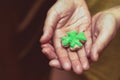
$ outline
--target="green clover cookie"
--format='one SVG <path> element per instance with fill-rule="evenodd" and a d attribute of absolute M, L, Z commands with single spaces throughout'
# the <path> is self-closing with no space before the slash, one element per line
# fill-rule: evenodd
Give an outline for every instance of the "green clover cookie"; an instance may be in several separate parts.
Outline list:
<path fill-rule="evenodd" d="M 74 51 L 82 47 L 83 46 L 82 42 L 85 42 L 87 40 L 84 34 L 84 32 L 77 33 L 76 31 L 70 31 L 72 32 L 68 32 L 67 35 L 61 38 L 62 44 L 64 47 L 69 47 L 71 51 Z"/>

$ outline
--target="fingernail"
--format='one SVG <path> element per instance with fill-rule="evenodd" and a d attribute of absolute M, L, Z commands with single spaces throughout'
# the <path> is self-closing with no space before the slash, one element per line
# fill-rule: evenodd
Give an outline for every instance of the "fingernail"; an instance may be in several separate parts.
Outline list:
<path fill-rule="evenodd" d="M 46 53 L 46 50 L 44 49 L 41 50 L 43 51 L 41 52 Z"/>
<path fill-rule="evenodd" d="M 68 71 L 71 70 L 71 65 L 68 63 L 64 63 L 63 68 Z"/>
<path fill-rule="evenodd" d="M 87 63 L 83 65 L 84 70 L 88 70 L 89 69 L 89 65 Z"/>
<path fill-rule="evenodd" d="M 82 72 L 82 68 L 80 66 L 76 66 L 76 68 L 74 70 L 76 74 L 81 74 Z"/>
<path fill-rule="evenodd" d="M 94 54 L 93 58 L 94 56 L 94 61 L 97 61 L 98 59 L 98 53 Z"/>
<path fill-rule="evenodd" d="M 53 67 L 57 68 L 61 68 L 60 63 L 59 65 L 59 61 L 54 59 L 55 60 L 51 60 L 49 63 L 50 66 Z"/>

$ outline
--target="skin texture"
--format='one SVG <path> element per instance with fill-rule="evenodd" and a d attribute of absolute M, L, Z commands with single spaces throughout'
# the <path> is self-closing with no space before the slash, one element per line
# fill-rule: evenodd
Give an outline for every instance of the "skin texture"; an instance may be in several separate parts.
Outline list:
<path fill-rule="evenodd" d="M 92 38 L 94 43 L 93 44 L 91 50 L 90 55 L 89 55 L 93 61 L 97 61 L 99 57 L 99 53 L 107 46 L 114 37 L 116 33 L 120 26 L 120 14 L 119 16 L 120 12 L 120 6 L 116 6 L 118 7 L 115 7 L 111 9 L 104 11 L 102 11 L 93 16 L 92 21 Z M 52 52 L 51 55 L 47 54 L 48 57 L 52 59 L 49 64 L 54 67 L 58 68 L 62 68 L 62 67 L 54 52 Z M 53 48 L 50 44 L 49 44 L 45 44 L 50 47 L 49 48 L 51 51 Z M 51 46 L 51 49 L 50 48 Z"/>
<path fill-rule="evenodd" d="M 68 71 L 72 68 L 75 73 L 80 74 L 81 74 L 83 70 L 87 70 L 89 67 L 88 58 L 87 60 L 87 55 L 89 55 L 92 42 L 91 35 L 91 18 L 88 9 L 84 0 L 58 0 L 50 9 L 47 14 L 43 31 L 43 34 L 40 40 L 42 49 L 42 51 L 50 60 L 51 58 L 50 66 L 58 68 L 60 67 L 65 70 Z M 61 37 L 65 36 L 67 32 L 75 30 L 78 32 L 84 31 L 86 36 L 87 40 L 85 44 L 80 50 L 73 52 L 72 53 L 69 49 L 65 49 L 61 44 Z M 56 65 L 56 60 L 60 65 L 61 66 Z"/>
<path fill-rule="evenodd" d="M 93 44 L 91 49 L 91 53 L 90 56 L 93 61 L 97 61 L 99 57 L 100 52 L 109 44 L 111 40 L 115 37 L 117 30 L 119 30 L 120 24 L 120 6 L 116 7 L 115 7 L 108 10 L 97 13 L 94 17 L 93 15 L 92 22 L 92 38 L 94 43 Z"/>
<path fill-rule="evenodd" d="M 120 24 L 120 6 L 116 7 L 115 7 L 111 9 L 104 11 L 99 12 L 95 15 L 92 17 L 92 36 L 93 44 L 91 49 L 90 56 L 92 61 L 97 61 L 99 57 L 100 53 L 110 42 L 115 36 L 117 31 L 119 30 Z M 60 66 L 59 62 L 57 60 L 53 61 L 56 63 L 53 65 L 59 66 L 58 68 L 60 68 Z"/>

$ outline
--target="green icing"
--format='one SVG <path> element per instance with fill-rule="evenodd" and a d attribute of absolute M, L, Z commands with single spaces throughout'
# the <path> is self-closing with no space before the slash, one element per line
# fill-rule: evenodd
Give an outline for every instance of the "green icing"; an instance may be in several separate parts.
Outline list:
<path fill-rule="evenodd" d="M 62 39 L 62 42 L 63 46 L 67 46 L 70 42 L 70 40 L 68 36 L 64 36 L 66 37 L 62 37 L 61 41 Z"/>
<path fill-rule="evenodd" d="M 77 36 L 76 36 L 79 40 L 84 41 L 86 41 L 87 40 L 84 34 L 84 32 L 80 32 L 80 34 L 79 32 Z"/>
<path fill-rule="evenodd" d="M 76 45 L 81 47 L 82 45 L 80 41 L 76 40 L 75 39 L 72 43 L 71 41 L 70 48 L 74 48 Z"/>
<path fill-rule="evenodd" d="M 76 45 L 80 47 L 83 46 L 81 42 L 79 41 L 86 41 L 87 40 L 84 34 L 84 32 L 77 33 L 76 31 L 70 31 L 72 32 L 68 32 L 67 35 L 61 38 L 62 42 L 62 45 L 65 46 L 70 46 L 70 48 L 74 48 Z"/>

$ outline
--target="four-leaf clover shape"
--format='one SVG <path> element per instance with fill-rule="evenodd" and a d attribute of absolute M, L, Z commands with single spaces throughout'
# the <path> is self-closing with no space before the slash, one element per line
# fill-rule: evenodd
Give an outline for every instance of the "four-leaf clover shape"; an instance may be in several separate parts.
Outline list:
<path fill-rule="evenodd" d="M 64 47 L 69 47 L 71 51 L 74 51 L 82 47 L 83 46 L 82 42 L 85 42 L 87 40 L 85 36 L 84 32 L 81 32 L 77 33 L 77 31 L 70 31 L 72 32 L 67 32 L 67 35 L 61 38 L 62 44 Z"/>

